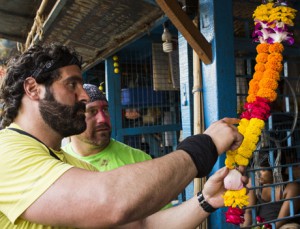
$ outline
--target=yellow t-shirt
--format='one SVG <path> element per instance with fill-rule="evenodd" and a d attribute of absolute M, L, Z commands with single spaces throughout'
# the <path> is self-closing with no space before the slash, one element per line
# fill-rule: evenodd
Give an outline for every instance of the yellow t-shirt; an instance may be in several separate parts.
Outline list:
<path fill-rule="evenodd" d="M 62 174 L 74 166 L 87 169 L 88 170 L 97 171 L 94 167 L 62 151 L 57 151 L 50 149 L 62 160 L 60 161 L 51 156 L 47 147 L 36 140 L 30 137 L 8 129 L 4 129 L 0 131 L 0 218 L 0 228 L 21 228 L 19 229 L 32 228 L 38 229 L 43 228 L 59 228 L 55 227 L 45 226 L 29 222 L 18 217 L 48 189 Z M 10 127 L 19 128 L 16 124 L 11 124 Z"/>

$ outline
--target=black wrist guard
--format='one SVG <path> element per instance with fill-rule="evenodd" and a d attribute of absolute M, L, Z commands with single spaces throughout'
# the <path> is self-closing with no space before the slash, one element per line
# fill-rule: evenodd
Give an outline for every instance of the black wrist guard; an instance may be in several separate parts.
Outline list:
<path fill-rule="evenodd" d="M 197 196 L 199 203 L 199 204 L 203 209 L 205 211 L 209 213 L 211 213 L 217 210 L 217 209 L 213 207 L 207 202 L 206 201 L 201 191 L 199 192 L 198 192 Z"/>
<path fill-rule="evenodd" d="M 199 135 L 194 135 L 186 138 L 177 146 L 177 150 L 183 150 L 188 153 L 191 157 L 198 171 L 198 173 L 197 177 L 202 177 L 207 176 L 212 169 L 218 157 L 218 153 L 215 145 L 212 139 L 209 135 L 203 134 L 197 134 Z"/>

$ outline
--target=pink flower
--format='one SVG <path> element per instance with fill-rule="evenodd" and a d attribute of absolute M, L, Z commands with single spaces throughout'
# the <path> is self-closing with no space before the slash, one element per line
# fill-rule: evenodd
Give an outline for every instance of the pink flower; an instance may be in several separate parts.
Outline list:
<path fill-rule="evenodd" d="M 260 216 L 256 216 L 256 219 L 257 223 L 261 223 L 265 222 L 265 219 Z M 265 229 L 270 229 L 273 227 L 269 224 L 265 224 L 260 228 Z"/>
<path fill-rule="evenodd" d="M 245 214 L 244 210 L 243 210 L 239 208 L 235 208 L 229 207 L 226 213 L 225 214 L 226 218 L 226 222 L 228 223 L 232 223 L 233 224 L 238 225 L 244 222 L 244 212 Z"/>
<path fill-rule="evenodd" d="M 243 184 L 241 179 L 242 177 L 241 173 L 237 170 L 236 169 L 231 169 L 225 178 L 224 181 L 224 187 L 229 190 L 239 190 L 243 188 Z"/>
<path fill-rule="evenodd" d="M 256 219 L 257 223 L 263 223 L 265 221 L 264 218 L 263 218 L 260 216 L 256 216 Z"/>
<path fill-rule="evenodd" d="M 270 107 L 269 102 L 267 99 L 259 97 L 256 97 L 256 101 L 255 101 L 251 103 L 245 103 L 244 106 L 245 111 L 242 113 L 241 118 L 245 118 L 249 120 L 252 118 L 257 118 L 263 120 L 267 120 L 270 115 Z"/>

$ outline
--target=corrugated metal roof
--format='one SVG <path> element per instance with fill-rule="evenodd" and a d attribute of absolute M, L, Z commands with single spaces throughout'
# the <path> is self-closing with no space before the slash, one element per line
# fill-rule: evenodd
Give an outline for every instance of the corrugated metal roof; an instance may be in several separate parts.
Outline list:
<path fill-rule="evenodd" d="M 11 41 L 15 41 L 25 44 L 29 33 L 33 26 L 36 16 L 37 10 L 43 5 L 45 5 L 41 13 L 42 31 L 42 37 L 34 35 L 34 42 L 38 43 L 55 41 L 74 46 L 79 53 L 83 56 L 84 64 L 84 68 L 88 69 L 114 53 L 132 41 L 140 37 L 149 31 L 158 23 L 165 19 L 164 14 L 154 0 L 48 0 L 0 0 L 0 37 Z M 253 26 L 251 15 L 256 6 L 260 4 L 261 0 L 233 0 L 233 12 L 235 32 L 236 37 L 244 36 L 249 37 L 245 32 L 245 26 Z M 297 46 L 300 43 L 299 12 L 296 21 L 297 25 L 294 31 Z M 2 44 L 8 43 L 0 41 L 0 51 L 4 50 L 7 54 L 11 53 Z M 299 1 L 292 0 L 293 3 L 299 8 Z"/>

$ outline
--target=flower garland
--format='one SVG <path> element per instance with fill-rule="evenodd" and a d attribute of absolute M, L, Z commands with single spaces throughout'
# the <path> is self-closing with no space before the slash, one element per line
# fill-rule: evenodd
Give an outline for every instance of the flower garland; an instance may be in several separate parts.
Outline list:
<path fill-rule="evenodd" d="M 249 87 L 247 101 L 244 105 L 244 110 L 241 116 L 241 120 L 238 126 L 238 131 L 244 136 L 244 140 L 239 148 L 233 151 L 226 151 L 226 157 L 225 164 L 230 170 L 228 178 L 224 180 L 224 185 L 227 190 L 224 195 L 224 205 L 229 207 L 226 213 L 226 222 L 238 225 L 244 222 L 244 212 L 243 208 L 249 204 L 248 198 L 245 187 L 241 187 L 240 184 L 236 185 L 231 184 L 235 182 L 241 183 L 240 177 L 233 175 L 232 171 L 236 169 L 239 165 L 246 166 L 248 165 L 254 151 L 259 140 L 261 133 L 265 126 L 265 122 L 270 115 L 270 103 L 276 100 L 277 95 L 276 91 L 280 77 L 280 73 L 283 67 L 282 62 L 283 58 L 282 53 L 284 48 L 281 42 L 285 42 L 290 45 L 294 43 L 291 31 L 289 33 L 289 27 L 294 25 L 293 20 L 297 11 L 290 7 L 288 7 L 286 2 L 277 0 L 274 4 L 269 0 L 267 4 L 266 0 L 259 6 L 255 10 L 253 15 L 255 26 L 253 34 L 254 41 L 259 43 L 256 48 L 257 52 L 255 70 L 253 77 L 249 83 Z"/>

